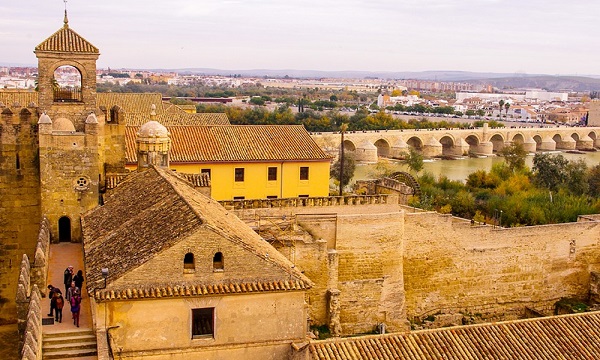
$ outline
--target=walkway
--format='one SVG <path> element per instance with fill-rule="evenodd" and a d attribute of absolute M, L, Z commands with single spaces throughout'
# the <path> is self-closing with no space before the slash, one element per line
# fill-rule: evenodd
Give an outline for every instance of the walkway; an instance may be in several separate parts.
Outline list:
<path fill-rule="evenodd" d="M 64 296 L 66 295 L 63 280 L 63 275 L 64 271 L 69 265 L 73 265 L 75 274 L 81 269 L 85 273 L 83 261 L 83 246 L 79 243 L 59 243 L 50 245 L 48 283 L 60 288 Z M 48 334 L 73 330 L 74 331 L 85 329 L 92 329 L 92 321 L 89 297 L 85 289 L 86 283 L 84 281 L 82 293 L 82 300 L 80 316 L 80 328 L 77 328 L 73 323 L 69 305 L 65 304 L 63 311 L 63 316 L 62 323 L 55 323 L 52 325 L 43 325 L 43 333 Z M 43 316 L 46 318 L 50 308 L 50 300 L 45 297 L 42 301 L 43 311 Z"/>

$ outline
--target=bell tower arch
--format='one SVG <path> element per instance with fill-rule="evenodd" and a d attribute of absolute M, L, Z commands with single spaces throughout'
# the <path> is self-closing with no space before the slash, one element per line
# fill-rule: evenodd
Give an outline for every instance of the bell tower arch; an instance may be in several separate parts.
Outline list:
<path fill-rule="evenodd" d="M 39 108 L 47 113 L 51 118 L 66 117 L 74 124 L 76 131 L 83 131 L 86 118 L 89 113 L 96 110 L 96 62 L 100 54 L 97 48 L 69 27 L 67 13 L 65 9 L 64 26 L 57 31 L 37 46 L 34 52 L 38 60 L 38 80 Z M 72 67 L 78 71 L 80 80 L 78 83 L 66 83 L 56 76 L 56 70 L 64 66 Z"/>

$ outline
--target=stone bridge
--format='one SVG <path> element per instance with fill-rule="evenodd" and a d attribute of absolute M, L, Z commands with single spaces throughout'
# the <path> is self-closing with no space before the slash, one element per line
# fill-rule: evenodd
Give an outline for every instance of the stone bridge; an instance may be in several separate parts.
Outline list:
<path fill-rule="evenodd" d="M 485 123 L 482 128 L 462 129 L 439 129 L 363 131 L 345 132 L 344 137 L 344 147 L 345 151 L 353 152 L 357 161 L 366 162 L 376 162 L 379 156 L 388 157 L 400 157 L 412 147 L 426 157 L 477 155 L 491 155 L 512 143 L 521 143 L 527 152 L 563 150 L 590 150 L 600 147 L 600 127 L 528 127 L 506 128 L 491 128 Z M 311 133 L 312 137 L 323 150 L 333 155 L 337 155 L 341 138 L 341 133 Z"/>

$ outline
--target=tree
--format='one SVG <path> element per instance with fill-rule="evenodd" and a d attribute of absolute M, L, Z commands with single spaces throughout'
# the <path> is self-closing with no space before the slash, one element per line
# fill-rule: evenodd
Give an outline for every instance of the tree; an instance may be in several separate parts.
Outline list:
<path fill-rule="evenodd" d="M 512 143 L 512 144 L 501 149 L 498 153 L 503 156 L 510 170 L 514 172 L 514 171 L 523 169 L 525 166 L 525 158 L 527 153 L 521 143 Z"/>
<path fill-rule="evenodd" d="M 355 170 L 356 166 L 354 158 L 352 154 L 346 154 L 344 158 L 343 167 L 343 176 L 342 181 L 340 181 L 341 157 L 334 163 L 330 169 L 330 178 L 332 178 L 338 182 L 342 188 L 348 185 L 353 177 Z"/>
<path fill-rule="evenodd" d="M 506 112 L 506 116 L 510 107 L 510 103 L 508 102 L 507 101 L 504 105 Z"/>
<path fill-rule="evenodd" d="M 469 116 L 473 116 L 475 115 L 475 111 L 471 109 L 467 110 L 466 109 L 465 115 Z"/>
<path fill-rule="evenodd" d="M 485 111 L 483 109 L 480 109 L 476 110 L 476 115 L 479 116 L 483 116 L 485 115 Z"/>
<path fill-rule="evenodd" d="M 550 190 L 555 191 L 563 184 L 564 184 L 567 178 L 567 170 L 568 160 L 561 155 L 560 154 L 553 156 L 549 154 L 536 154 L 533 159 L 533 164 L 534 182 L 539 185 L 545 187 Z"/>
<path fill-rule="evenodd" d="M 499 116 L 501 116 L 501 112 L 502 112 L 504 104 L 505 104 L 504 100 L 500 100 L 499 103 L 500 112 Z"/>
<path fill-rule="evenodd" d="M 588 178 L 590 174 L 587 167 L 586 162 L 581 159 L 575 161 L 569 161 L 566 168 L 567 173 L 567 177 L 566 186 L 569 192 L 575 195 L 580 195 L 587 194 L 589 189 L 589 185 Z"/>
<path fill-rule="evenodd" d="M 424 163 L 422 154 L 421 154 L 416 150 L 414 148 L 410 147 L 409 149 L 409 153 L 407 155 L 405 160 L 409 168 L 417 173 L 423 169 L 423 165 Z"/>
<path fill-rule="evenodd" d="M 595 166 L 591 169 L 590 170 L 588 174 L 588 182 L 589 190 L 588 190 L 590 195 L 596 197 L 600 197 L 600 164 Z"/>
<path fill-rule="evenodd" d="M 265 104 L 265 100 L 261 97 L 252 97 L 249 102 L 254 105 L 258 105 L 261 106 Z"/>

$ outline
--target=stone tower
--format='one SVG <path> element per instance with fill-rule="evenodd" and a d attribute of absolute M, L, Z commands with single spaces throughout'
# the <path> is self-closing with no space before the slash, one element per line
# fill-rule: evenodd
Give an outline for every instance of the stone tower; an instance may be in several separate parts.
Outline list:
<path fill-rule="evenodd" d="M 103 178 L 103 134 L 104 116 L 96 117 L 96 61 L 100 55 L 98 49 L 71 29 L 65 12 L 64 26 L 36 47 L 34 51 L 38 59 L 38 74 L 39 108 L 43 113 L 39 118 L 39 155 L 41 198 L 41 213 L 49 219 L 52 241 L 81 241 L 80 214 L 98 205 L 99 201 L 99 185 Z M 59 84 L 55 76 L 57 69 L 64 67 L 79 74 L 79 84 L 64 86 Z"/>

